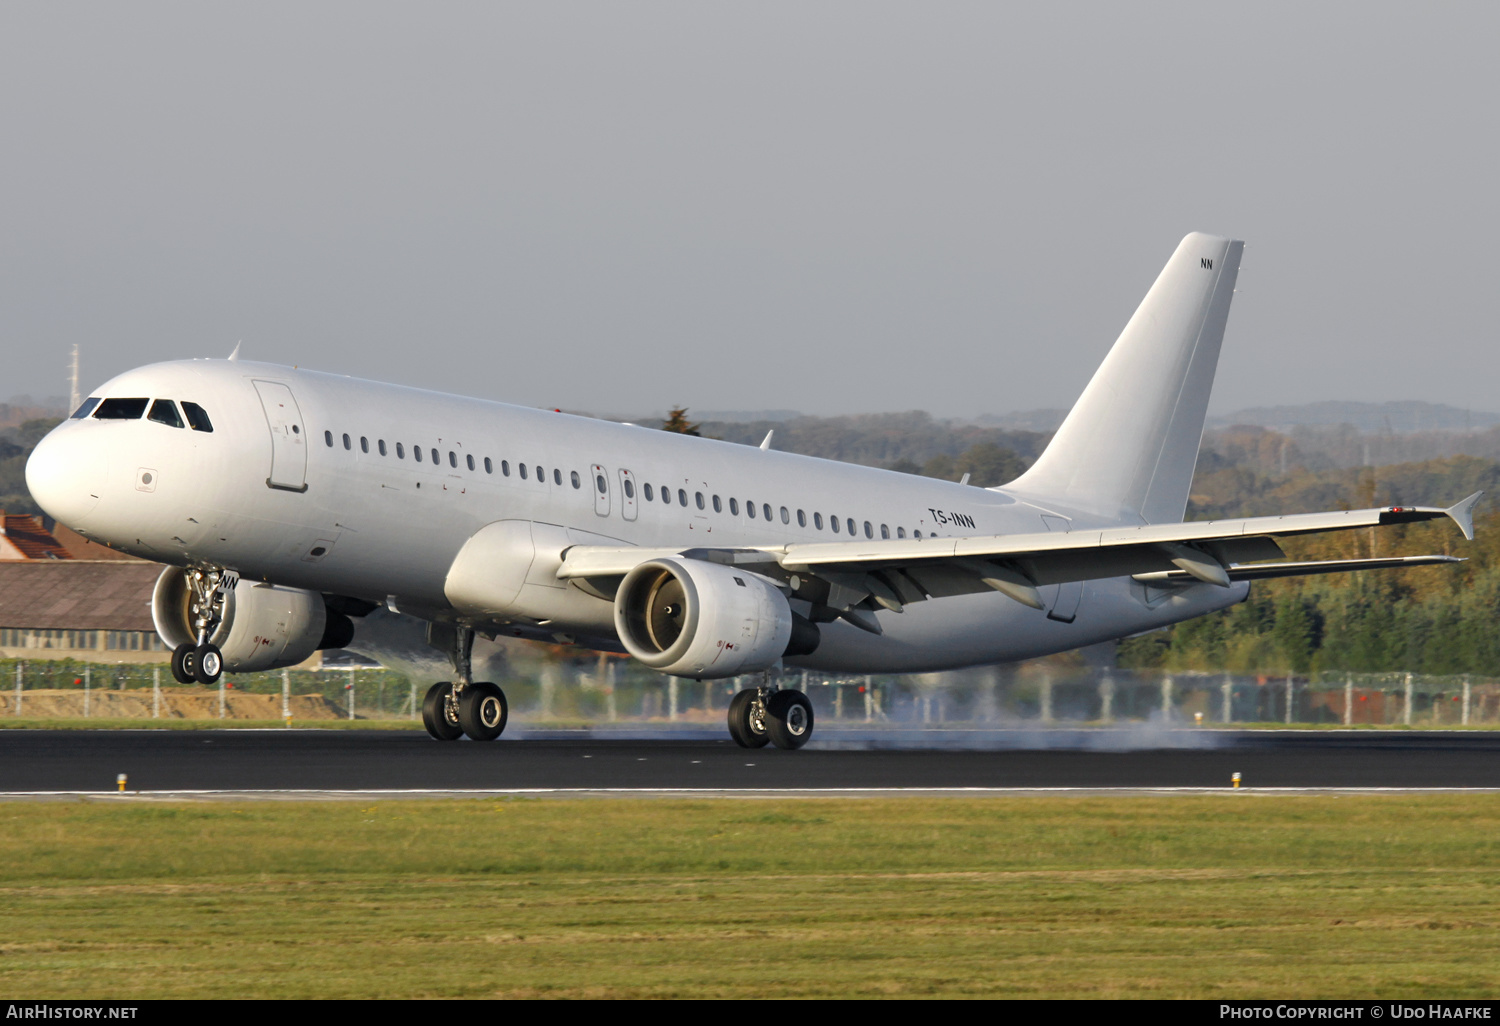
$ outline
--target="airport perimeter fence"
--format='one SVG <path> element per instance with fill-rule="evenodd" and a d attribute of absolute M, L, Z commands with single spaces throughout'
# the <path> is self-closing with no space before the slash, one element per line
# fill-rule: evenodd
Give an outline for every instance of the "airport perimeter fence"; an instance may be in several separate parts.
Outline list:
<path fill-rule="evenodd" d="M 777 682 L 805 690 L 820 721 L 907 724 L 1072 724 L 1147 721 L 1179 726 L 1239 724 L 1462 726 L 1500 725 L 1500 678 L 1389 673 L 1322 673 L 1309 676 L 1124 670 L 1104 667 L 1060 667 L 1043 662 L 920 675 L 833 675 L 787 670 Z M 296 718 L 417 720 L 427 685 L 385 668 L 362 666 L 226 675 L 216 688 L 178 686 L 164 665 L 0 659 L 0 717 L 170 716 L 280 719 L 292 703 Z M 516 718 L 550 722 L 720 722 L 735 692 L 757 684 L 758 676 L 711 681 L 664 677 L 625 660 L 598 661 L 592 655 L 507 674 L 501 683 Z M 184 696 L 193 696 L 191 711 L 183 712 Z M 235 696 L 263 696 L 248 703 Z"/>

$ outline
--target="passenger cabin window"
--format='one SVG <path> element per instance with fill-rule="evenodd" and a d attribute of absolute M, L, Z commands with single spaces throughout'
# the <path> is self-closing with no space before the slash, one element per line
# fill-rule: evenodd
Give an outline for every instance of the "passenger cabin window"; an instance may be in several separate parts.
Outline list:
<path fill-rule="evenodd" d="M 671 504 L 671 493 L 669 487 L 665 486 L 660 486 L 660 501 L 667 504 Z"/>
<path fill-rule="evenodd" d="M 377 446 L 379 454 L 383 457 L 387 455 L 387 449 L 385 441 L 382 439 L 377 441 Z"/>
<path fill-rule="evenodd" d="M 484 463 L 485 471 L 488 475 L 493 473 L 493 464 L 490 457 L 484 457 Z"/>
<path fill-rule="evenodd" d="M 577 471 L 572 471 L 570 474 L 570 482 L 575 489 L 581 489 L 581 478 Z"/>
<path fill-rule="evenodd" d="M 799 508 L 796 515 L 799 526 L 805 528 L 807 525 L 807 520 L 805 512 Z"/>
<path fill-rule="evenodd" d="M 772 519 L 772 514 L 771 507 L 767 504 L 762 503 L 762 510 L 764 518 L 769 523 Z"/>
<path fill-rule="evenodd" d="M 458 465 L 455 452 L 450 450 L 448 454 L 449 462 L 451 467 L 456 469 Z"/>
<path fill-rule="evenodd" d="M 780 513 L 782 524 L 790 524 L 790 519 L 789 512 L 787 507 L 780 507 Z"/>
<path fill-rule="evenodd" d="M 413 456 L 415 461 L 421 463 L 423 459 L 422 451 L 419 446 L 413 448 Z"/>
<path fill-rule="evenodd" d="M 99 397 L 90 397 L 83 402 L 75 412 L 71 415 L 70 419 L 82 419 L 87 418 L 94 409 L 100 402 Z"/>
<path fill-rule="evenodd" d="M 599 494 L 605 494 L 607 490 L 607 484 L 603 475 L 596 475 L 596 487 Z"/>
<path fill-rule="evenodd" d="M 852 518 L 848 518 L 846 521 L 847 531 L 852 538 L 855 535 L 856 531 L 855 523 Z"/>
<path fill-rule="evenodd" d="M 510 476 L 510 468 L 507 460 L 501 460 L 501 467 L 502 475 L 507 477 Z"/>
<path fill-rule="evenodd" d="M 466 456 L 466 461 L 467 467 L 470 471 L 474 471 L 476 468 L 476 462 L 471 453 Z"/>
<path fill-rule="evenodd" d="M 560 469 L 554 468 L 553 475 L 554 484 L 558 486 L 562 486 L 562 477 Z"/>
<path fill-rule="evenodd" d="M 839 533 L 840 529 L 840 522 L 838 516 L 830 516 L 829 521 L 831 530 L 835 533 Z"/>
<path fill-rule="evenodd" d="M 545 471 L 542 466 L 538 465 L 535 469 L 536 480 L 540 483 L 545 483 L 546 477 Z"/>
<path fill-rule="evenodd" d="M 695 492 L 695 500 L 697 508 L 701 510 L 705 509 L 705 499 L 702 492 Z"/>
<path fill-rule="evenodd" d="M 739 514 L 739 504 L 737 499 L 731 497 L 729 501 L 729 506 L 731 515 L 738 516 Z"/>
<path fill-rule="evenodd" d="M 352 443 L 350 435 L 345 432 L 342 436 L 342 441 L 343 447 L 347 450 L 352 450 Z"/>
<path fill-rule="evenodd" d="M 440 465 L 441 459 L 438 450 L 434 448 L 430 449 L 431 462 L 435 465 Z"/>
<path fill-rule="evenodd" d="M 108 419 L 131 420 L 140 419 L 144 414 L 149 403 L 149 398 L 116 398 L 102 400 L 94 414 L 94 419 Z"/>
<path fill-rule="evenodd" d="M 863 529 L 866 539 L 874 539 L 872 523 L 867 521 L 863 523 Z"/>
<path fill-rule="evenodd" d="M 898 525 L 897 532 L 897 539 L 906 539 L 906 532 L 904 527 Z"/>
<path fill-rule="evenodd" d="M 333 447 L 333 439 L 332 432 L 325 430 L 325 442 L 328 447 Z"/>
<path fill-rule="evenodd" d="M 526 465 L 523 463 L 518 465 L 519 475 L 522 480 L 528 480 L 528 470 Z"/>
<path fill-rule="evenodd" d="M 369 450 L 369 445 L 367 437 L 361 435 L 360 442 L 361 452 L 368 454 Z"/>
<path fill-rule="evenodd" d="M 756 504 L 752 501 L 746 501 L 746 508 L 747 514 L 750 519 L 754 519 L 756 516 Z"/>
<path fill-rule="evenodd" d="M 632 479 L 626 478 L 623 483 L 624 492 L 627 499 L 633 499 L 635 496 L 635 491 Z M 576 482 L 577 475 L 575 473 L 575 487 L 577 487 Z"/>
<path fill-rule="evenodd" d="M 717 494 L 712 497 L 712 503 L 715 513 L 722 512 L 722 503 L 720 498 Z"/>
<path fill-rule="evenodd" d="M 889 540 L 891 537 L 889 526 L 882 523 L 880 530 L 882 540 Z"/>
<path fill-rule="evenodd" d="M 181 403 L 182 410 L 188 421 L 190 427 L 194 430 L 207 433 L 212 433 L 213 429 L 210 419 L 204 408 L 193 402 L 185 401 Z"/>
<path fill-rule="evenodd" d="M 685 490 L 681 489 L 677 491 L 679 504 L 684 507 L 688 507 L 688 499 Z"/>
<path fill-rule="evenodd" d="M 184 424 L 173 402 L 165 399 L 157 399 L 152 405 L 147 418 L 148 420 L 177 428 L 183 428 Z"/>
<path fill-rule="evenodd" d="M 646 482 L 643 487 L 645 501 L 654 501 L 653 486 Z"/>

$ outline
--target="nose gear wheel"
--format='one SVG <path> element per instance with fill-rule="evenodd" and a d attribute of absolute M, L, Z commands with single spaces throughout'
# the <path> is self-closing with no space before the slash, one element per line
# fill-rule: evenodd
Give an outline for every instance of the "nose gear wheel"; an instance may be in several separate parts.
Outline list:
<path fill-rule="evenodd" d="M 174 649 L 171 659 L 171 672 L 174 679 L 180 684 L 192 684 L 197 682 L 196 671 L 196 646 L 191 643 L 183 643 Z"/>
<path fill-rule="evenodd" d="M 220 650 L 214 644 L 204 644 L 196 647 L 193 656 L 193 672 L 197 682 L 209 686 L 217 684 L 223 672 L 223 660 Z"/>

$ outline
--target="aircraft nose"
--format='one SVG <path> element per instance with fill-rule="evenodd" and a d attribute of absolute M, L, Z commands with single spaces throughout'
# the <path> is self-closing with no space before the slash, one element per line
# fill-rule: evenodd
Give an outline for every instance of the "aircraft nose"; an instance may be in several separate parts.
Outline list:
<path fill-rule="evenodd" d="M 107 464 L 102 449 L 85 437 L 76 424 L 65 423 L 40 441 L 27 461 L 25 472 L 27 486 L 33 499 L 51 516 L 69 527 L 79 528 L 97 504 L 107 481 Z"/>

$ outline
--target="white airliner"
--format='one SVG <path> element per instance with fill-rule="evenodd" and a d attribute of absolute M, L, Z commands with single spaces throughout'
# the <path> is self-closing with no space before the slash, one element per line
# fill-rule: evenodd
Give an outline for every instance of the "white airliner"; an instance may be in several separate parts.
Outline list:
<path fill-rule="evenodd" d="M 476 632 L 625 652 L 661 673 L 699 679 L 761 675 L 730 704 L 729 733 L 743 746 L 801 747 L 814 731 L 806 695 L 774 684 L 782 665 L 838 672 L 904 673 L 1025 659 L 1162 627 L 1243 601 L 1253 579 L 1456 561 L 1446 556 L 1287 563 L 1278 537 L 1451 517 L 1471 539 L 1474 495 L 1450 508 L 1398 507 L 1193 523 L 1182 522 L 1243 243 L 1198 233 L 1182 241 L 1040 460 L 1011 484 L 987 489 L 591 419 L 238 359 L 164 362 L 110 380 L 38 445 L 26 468 L 30 493 L 55 519 L 106 545 L 167 564 L 154 592 L 154 619 L 180 681 L 216 682 L 221 675 L 297 664 L 317 649 L 351 644 L 356 623 L 395 613 L 427 621 L 427 640 L 446 650 L 456 677 L 427 692 L 423 720 L 436 739 L 495 739 L 505 728 L 508 703 L 496 684 L 471 680 L 470 657 Z"/>

